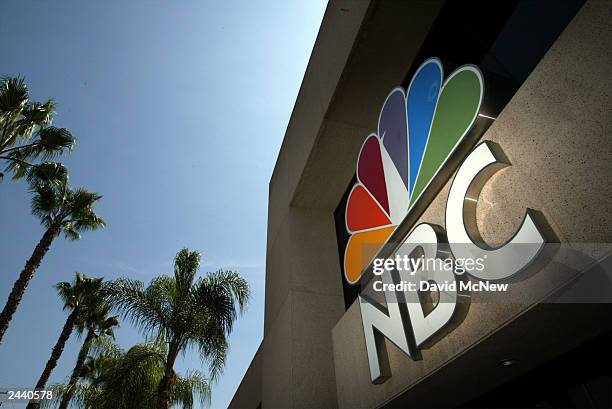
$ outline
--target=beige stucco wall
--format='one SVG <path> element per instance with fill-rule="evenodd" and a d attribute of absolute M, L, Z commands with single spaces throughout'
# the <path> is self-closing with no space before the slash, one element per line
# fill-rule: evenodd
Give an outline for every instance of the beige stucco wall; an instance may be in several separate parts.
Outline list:
<path fill-rule="evenodd" d="M 478 226 L 484 238 L 492 244 L 500 244 L 509 239 L 520 225 L 526 208 L 539 209 L 563 243 L 612 242 L 610 215 L 612 208 L 612 91 L 612 55 L 612 2 L 590 1 L 583 7 L 482 138 L 499 143 L 512 164 L 495 175 L 482 190 L 477 209 Z M 473 303 L 466 318 L 454 331 L 430 348 L 422 351 L 422 360 L 413 361 L 387 342 L 393 376 L 383 385 L 372 385 L 370 378 L 358 305 L 354 303 L 333 330 L 335 371 L 340 408 L 377 407 L 386 404 L 406 407 L 445 406 L 456 404 L 504 381 L 575 345 L 609 326 L 608 305 L 573 305 L 549 304 L 536 307 L 506 303 Z M 507 298 L 530 294 L 533 301 L 543 299 L 551 290 L 560 288 L 579 272 L 552 262 L 539 272 L 512 286 Z M 418 220 L 444 226 L 444 211 L 450 180 Z M 519 364 L 503 369 L 496 363 L 508 356 L 518 359 Z M 406 398 L 394 403 L 389 401 L 403 393 Z"/>

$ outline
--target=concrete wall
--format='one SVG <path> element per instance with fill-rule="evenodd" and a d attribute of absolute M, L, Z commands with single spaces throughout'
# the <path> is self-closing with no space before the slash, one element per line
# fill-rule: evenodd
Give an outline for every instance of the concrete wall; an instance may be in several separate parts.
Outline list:
<path fill-rule="evenodd" d="M 333 218 L 330 213 L 291 206 L 291 201 L 312 148 L 323 124 L 324 116 L 368 8 L 369 1 L 339 1 L 329 3 L 294 109 L 270 183 L 268 222 L 268 244 L 266 267 L 266 293 L 263 350 L 262 395 L 264 408 L 335 407 L 337 400 L 336 396 L 331 339 L 319 334 L 328 334 L 344 311 L 341 282 L 328 279 L 339 275 Z M 329 36 L 334 36 L 336 41 L 330 41 Z"/>
<path fill-rule="evenodd" d="M 562 243 L 612 242 L 612 231 L 609 214 L 612 207 L 611 115 L 612 97 L 612 57 L 608 50 L 612 49 L 612 2 L 590 1 L 583 7 L 482 138 L 498 142 L 513 165 L 497 173 L 482 190 L 477 209 L 477 222 L 484 239 L 492 244 L 500 244 L 509 239 L 520 225 L 526 208 L 540 210 Z M 422 360 L 413 361 L 387 341 L 392 377 L 383 385 L 372 385 L 370 378 L 358 305 L 354 304 L 333 330 L 334 350 L 339 406 L 343 408 L 371 407 L 426 407 L 455 405 L 515 376 L 609 328 L 610 318 L 608 305 L 544 304 L 481 303 L 472 301 L 467 317 L 453 332 L 422 353 Z M 512 285 L 506 298 L 521 296 L 534 302 L 546 299 L 554 289 L 563 290 L 579 272 L 552 261 L 540 272 Z M 450 180 L 418 220 L 444 226 L 444 212 Z M 506 356 L 518 359 L 518 364 L 503 369 L 497 363 Z"/>

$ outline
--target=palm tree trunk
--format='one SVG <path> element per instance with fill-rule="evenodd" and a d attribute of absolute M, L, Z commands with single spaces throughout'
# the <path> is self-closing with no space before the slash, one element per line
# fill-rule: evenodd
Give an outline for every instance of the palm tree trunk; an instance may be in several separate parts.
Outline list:
<path fill-rule="evenodd" d="M 169 409 L 171 400 L 171 389 L 175 374 L 173 368 L 175 361 L 179 351 L 178 343 L 174 341 L 170 343 L 170 344 L 166 361 L 164 375 L 160 383 L 158 390 L 158 398 L 157 409 Z"/>
<path fill-rule="evenodd" d="M 90 329 L 87 334 L 80 351 L 78 355 L 77 361 L 75 366 L 72 372 L 70 380 L 67 386 L 66 391 L 62 398 L 59 409 L 67 409 L 69 403 L 74 393 L 74 388 L 76 385 L 79 376 L 82 370 L 87 356 L 93 340 L 95 336 L 94 330 Z"/>
<path fill-rule="evenodd" d="M 0 316 L 0 344 L 12 318 L 36 270 L 40 265 L 52 242 L 59 233 L 61 229 L 57 226 L 51 226 L 44 234 L 34 250 L 31 256 L 26 263 L 19 277 L 15 282 Z"/>
<path fill-rule="evenodd" d="M 78 310 L 74 308 L 68 317 L 65 323 L 58 339 L 53 349 L 50 357 L 35 387 L 37 389 L 44 389 L 53 369 L 56 367 L 57 363 L 72 332 L 78 315 Z M 39 402 L 30 401 L 28 404 L 26 409 L 35 409 L 41 407 Z"/>

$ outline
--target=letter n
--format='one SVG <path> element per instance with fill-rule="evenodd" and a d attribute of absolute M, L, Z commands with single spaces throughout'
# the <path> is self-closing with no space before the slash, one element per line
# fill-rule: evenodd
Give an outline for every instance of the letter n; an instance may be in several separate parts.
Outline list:
<path fill-rule="evenodd" d="M 386 307 L 375 303 L 363 296 L 359 296 L 359 302 L 371 377 L 372 383 L 379 384 L 385 382 L 391 375 L 388 357 L 384 338 L 388 339 L 407 355 L 411 357 L 411 349 L 409 345 L 409 340 L 404 323 L 403 312 L 398 302 L 396 293 L 392 291 L 384 291 Z M 386 271 L 380 276 L 384 284 L 393 284 L 390 271 Z"/>

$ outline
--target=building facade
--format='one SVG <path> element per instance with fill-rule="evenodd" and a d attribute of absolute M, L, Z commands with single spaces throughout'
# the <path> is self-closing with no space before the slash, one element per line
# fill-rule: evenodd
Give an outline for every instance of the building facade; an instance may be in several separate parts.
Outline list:
<path fill-rule="evenodd" d="M 612 3 L 607 1 L 507 1 L 485 8 L 475 2 L 342 0 L 329 2 L 269 185 L 264 338 L 229 407 L 236 408 L 519 407 L 608 407 L 610 403 L 610 255 L 612 231 Z M 467 294 L 468 302 L 454 301 L 447 320 L 436 323 L 427 322 L 442 305 L 441 292 L 429 312 L 423 312 L 420 325 L 401 301 L 367 299 L 368 283 L 359 277 L 371 275 L 373 255 L 389 255 L 421 225 L 435 226 L 456 257 L 463 247 L 453 247 L 452 240 L 463 225 L 475 247 L 490 255 L 519 239 L 531 222 L 543 245 L 512 272 L 491 280 L 510 285 L 504 294 Z M 408 136 L 427 109 L 416 111 L 409 101 L 427 61 L 440 68 L 440 79 L 423 100 L 434 100 L 417 177 L 402 176 L 408 192 L 423 190 L 415 201 L 407 197 L 399 218 L 395 217 L 387 163 L 401 164 L 396 146 L 389 143 L 395 125 L 384 125 L 395 90 L 405 97 L 397 102 L 409 111 L 401 132 Z M 458 137 L 435 163 L 434 129 L 447 97 L 453 114 L 470 105 L 466 93 L 453 74 L 471 71 L 479 80 L 476 102 L 465 124 L 456 126 Z M 366 138 L 371 137 L 386 177 L 384 204 L 364 169 L 375 167 L 366 152 Z M 452 198 L 478 149 L 491 155 L 492 160 L 475 171 L 459 201 Z M 382 222 L 365 220 L 375 211 L 353 197 L 357 184 L 379 204 Z M 382 239 L 369 239 L 352 254 L 350 249 L 360 233 L 376 231 L 389 230 Z M 366 319 L 368 306 L 373 304 L 374 324 Z M 460 220 L 452 219 L 451 206 L 458 206 Z M 449 137 L 448 129 L 439 124 L 442 141 Z M 433 169 L 427 179 L 419 185 L 429 163 Z M 473 274 L 468 281 L 489 281 Z M 430 331 L 420 342 L 418 330 Z M 457 96 L 448 96 L 456 84 Z M 412 153 L 404 155 L 412 165 Z"/>

